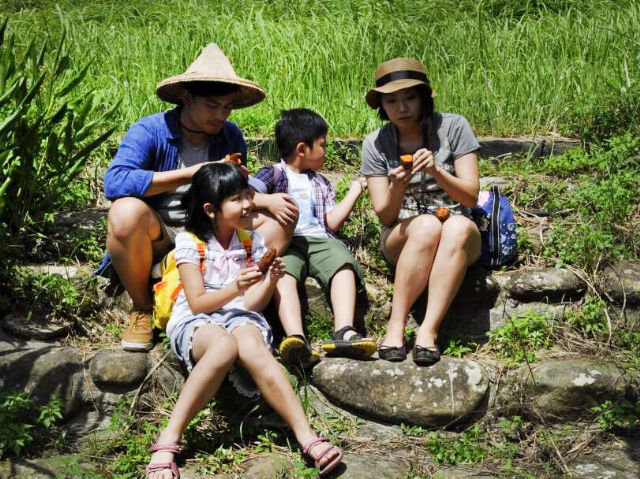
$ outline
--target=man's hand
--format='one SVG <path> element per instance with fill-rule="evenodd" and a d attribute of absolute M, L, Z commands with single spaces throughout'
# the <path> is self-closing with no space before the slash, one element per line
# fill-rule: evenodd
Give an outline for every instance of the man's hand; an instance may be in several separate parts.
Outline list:
<path fill-rule="evenodd" d="M 253 265 L 240 271 L 236 280 L 236 283 L 240 293 L 244 293 L 247 289 L 257 283 L 261 280 L 263 275 L 258 269 L 257 265 Z"/>
<path fill-rule="evenodd" d="M 298 207 L 294 199 L 286 193 L 275 193 L 270 195 L 269 196 L 269 203 L 267 209 L 276 220 L 283 226 L 294 223 L 298 216 Z"/>
<path fill-rule="evenodd" d="M 191 166 L 184 169 L 190 179 L 193 178 L 193 177 L 202 166 L 209 164 L 217 163 L 218 162 L 213 162 L 209 161 L 211 162 L 205 162 L 196 164 Z"/>

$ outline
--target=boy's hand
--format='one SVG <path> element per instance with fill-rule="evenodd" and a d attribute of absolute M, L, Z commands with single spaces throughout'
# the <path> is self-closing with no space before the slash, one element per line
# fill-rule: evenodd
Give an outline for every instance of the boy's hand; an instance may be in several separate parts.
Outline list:
<path fill-rule="evenodd" d="M 355 191 L 359 195 L 363 193 L 366 190 L 367 186 L 367 182 L 365 177 L 359 177 L 351 182 L 350 187 L 351 190 Z"/>
<path fill-rule="evenodd" d="M 258 269 L 257 265 L 253 265 L 240 271 L 236 280 L 237 286 L 241 293 L 244 293 L 248 288 L 257 283 L 261 280 L 263 275 Z"/>
<path fill-rule="evenodd" d="M 286 193 L 275 193 L 270 195 L 269 199 L 270 203 L 267 209 L 276 219 L 283 226 L 294 223 L 298 217 L 298 207 L 294 199 Z"/>
<path fill-rule="evenodd" d="M 284 276 L 286 273 L 286 267 L 284 262 L 281 257 L 276 257 L 271 266 L 269 271 L 271 276 L 272 277 L 277 280 Z"/>

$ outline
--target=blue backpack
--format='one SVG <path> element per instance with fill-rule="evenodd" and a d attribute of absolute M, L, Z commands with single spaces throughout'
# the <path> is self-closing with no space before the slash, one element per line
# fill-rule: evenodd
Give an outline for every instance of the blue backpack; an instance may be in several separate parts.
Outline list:
<path fill-rule="evenodd" d="M 485 268 L 494 269 L 513 263 L 517 257 L 517 248 L 516 225 L 513 212 L 507 199 L 500 194 L 498 186 L 493 185 L 490 191 L 481 191 L 479 196 L 478 205 L 472 209 L 472 217 L 479 229 L 482 241 L 481 254 L 477 264 Z"/>

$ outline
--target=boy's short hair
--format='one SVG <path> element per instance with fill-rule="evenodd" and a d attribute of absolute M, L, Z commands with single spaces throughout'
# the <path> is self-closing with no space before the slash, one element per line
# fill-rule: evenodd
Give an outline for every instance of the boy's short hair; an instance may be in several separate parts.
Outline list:
<path fill-rule="evenodd" d="M 183 84 L 185 89 L 193 96 L 202 97 L 221 96 L 225 96 L 229 94 L 234 93 L 241 89 L 238 85 L 229 83 L 212 81 L 195 81 L 191 82 L 186 82 Z"/>
<path fill-rule="evenodd" d="M 309 148 L 313 148 L 314 142 L 321 137 L 326 137 L 328 130 L 328 125 L 324 119 L 317 113 L 309 109 L 303 108 L 296 108 L 282 111 L 281 116 L 276 125 L 275 130 L 276 141 L 280 156 L 285 160 L 291 156 L 294 152 L 296 147 L 299 143 L 305 143 Z"/>

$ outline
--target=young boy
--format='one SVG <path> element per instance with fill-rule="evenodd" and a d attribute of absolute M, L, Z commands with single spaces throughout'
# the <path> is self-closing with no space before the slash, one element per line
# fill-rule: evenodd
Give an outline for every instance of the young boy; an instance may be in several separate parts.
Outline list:
<path fill-rule="evenodd" d="M 277 310 L 286 335 L 279 348 L 281 356 L 285 362 L 307 364 L 314 360 L 314 353 L 303 333 L 301 302 L 298 292 L 298 285 L 303 285 L 307 275 L 314 277 L 328 294 L 334 315 L 334 332 L 330 341 L 324 341 L 323 348 L 329 355 L 362 358 L 370 357 L 376 351 L 376 341 L 370 338 L 364 338 L 353 328 L 357 296 L 364 295 L 364 283 L 359 266 L 344 244 L 334 236 L 339 231 L 366 186 L 366 182 L 363 177 L 353 181 L 344 199 L 336 205 L 334 189 L 326 178 L 317 172 L 323 165 L 325 160 L 328 125 L 321 116 L 310 110 L 301 108 L 284 111 L 275 128 L 277 146 L 282 159 L 280 163 L 264 167 L 249 182 L 258 193 L 277 193 L 289 195 L 298 206 L 298 220 L 289 249 L 283 256 L 287 273 L 279 282 L 274 296 Z"/>

